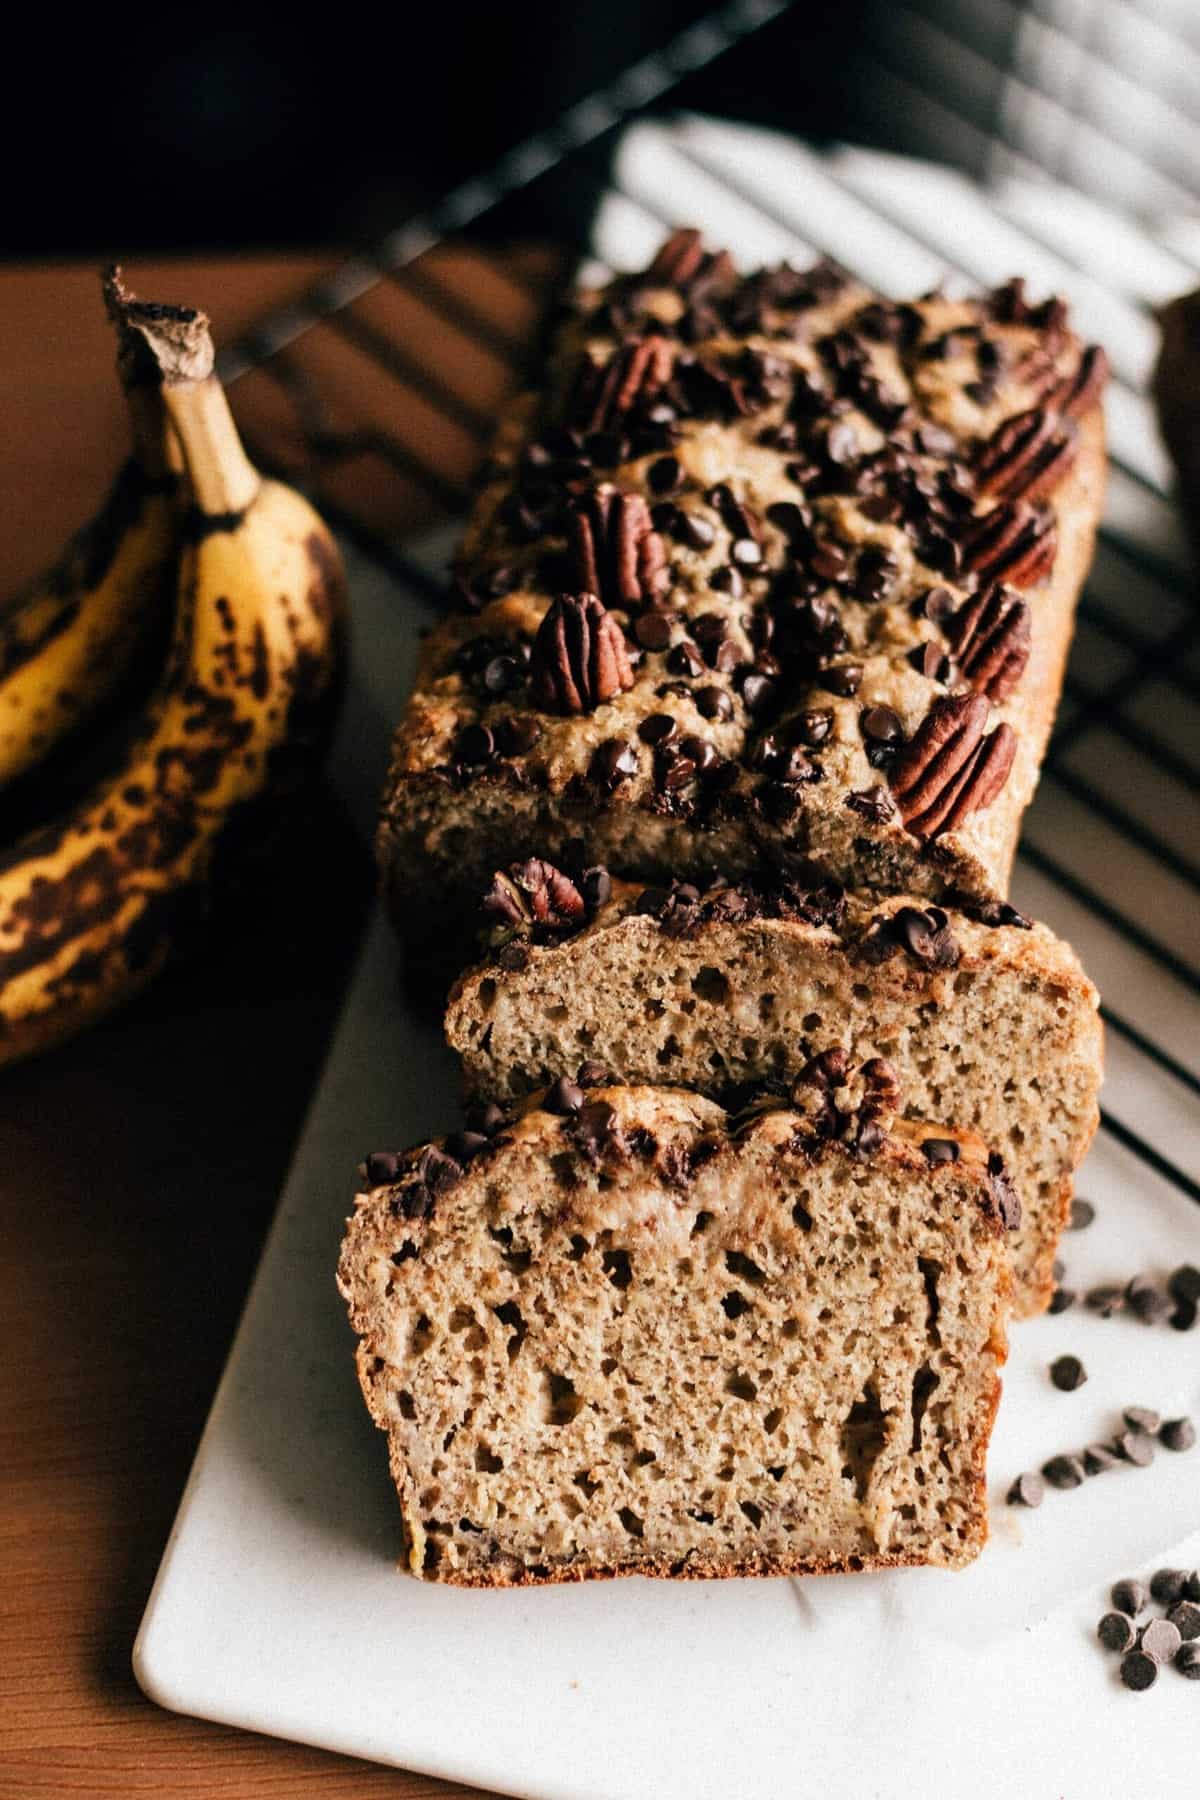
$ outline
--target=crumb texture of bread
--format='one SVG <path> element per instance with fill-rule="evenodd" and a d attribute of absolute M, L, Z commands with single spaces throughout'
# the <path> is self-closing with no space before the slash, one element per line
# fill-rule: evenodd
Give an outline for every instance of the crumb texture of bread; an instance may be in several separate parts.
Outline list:
<path fill-rule="evenodd" d="M 461 1058 L 469 1094 L 507 1103 L 592 1059 L 621 1081 L 687 1087 L 721 1100 L 733 1091 L 772 1083 L 786 1089 L 809 1058 L 836 1045 L 857 1061 L 880 1055 L 894 1064 L 907 1111 L 914 1117 L 969 1127 L 1003 1157 L 1023 1207 L 1021 1226 L 1010 1237 L 1020 1315 L 1029 1316 L 1049 1304 L 1059 1237 L 1066 1223 L 1076 1170 L 1096 1130 L 1103 1054 L 1097 994 L 1070 948 L 1044 927 L 988 927 L 951 910 L 946 916 L 956 955 L 952 967 L 924 965 L 898 945 L 886 959 L 871 966 L 859 950 L 884 921 L 921 915 L 913 898 L 849 899 L 838 930 L 793 919 L 710 920 L 681 930 L 637 910 L 643 890 L 625 887 L 586 929 L 559 941 L 532 945 L 507 969 L 490 960 L 465 974 L 452 993 L 445 1020 L 448 1042 Z"/>
<path fill-rule="evenodd" d="M 466 1585 L 503 1585 L 629 1574 L 704 1576 L 823 1572 L 913 1564 L 964 1565 L 986 1540 L 985 1454 L 998 1394 L 1011 1278 L 982 1145 L 968 1133 L 953 1134 L 958 1159 L 931 1166 L 921 1126 L 899 1124 L 865 1155 L 814 1138 L 804 1114 L 774 1107 L 735 1121 L 706 1099 L 670 1090 L 611 1086 L 565 1118 L 530 1103 L 448 1180 L 446 1152 L 435 1148 L 407 1167 L 434 1171 L 435 1198 L 413 1207 L 410 1174 L 360 1194 L 344 1242 L 338 1278 L 357 1334 L 359 1373 L 372 1417 L 387 1434 L 413 1573 Z"/>

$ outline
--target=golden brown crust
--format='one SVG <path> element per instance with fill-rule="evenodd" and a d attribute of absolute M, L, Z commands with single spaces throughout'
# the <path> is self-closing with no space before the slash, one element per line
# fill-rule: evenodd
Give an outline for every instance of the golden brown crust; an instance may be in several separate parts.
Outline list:
<path fill-rule="evenodd" d="M 523 444 L 539 420 L 527 397 L 509 422 L 464 543 L 460 568 L 482 597 L 481 612 L 448 620 L 427 640 L 413 699 L 396 736 L 378 842 L 386 894 L 399 912 L 465 895 L 494 862 L 525 854 L 559 855 L 580 839 L 585 858 L 642 878 L 738 876 L 770 864 L 868 886 L 942 897 L 951 887 L 986 896 L 1005 891 L 1022 813 L 1032 794 L 1059 695 L 1074 611 L 1100 510 L 1105 462 L 1097 379 L 1077 420 L 1054 411 L 1080 362 L 1079 346 L 1057 315 L 1046 326 L 1001 305 L 929 300 L 904 310 L 918 334 L 916 351 L 863 339 L 877 374 L 953 447 L 941 459 L 914 449 L 911 424 L 888 435 L 852 402 L 841 424 L 862 445 L 902 444 L 927 484 L 939 468 L 966 468 L 982 444 L 1029 409 L 1058 433 L 1050 472 L 1018 462 L 998 491 L 992 471 L 974 518 L 1005 519 L 1006 562 L 981 562 L 981 580 L 1016 578 L 1028 607 L 1030 655 L 991 702 L 979 757 L 1003 769 L 996 732 L 1011 728 L 1012 764 L 994 799 L 977 783 L 934 814 L 957 821 L 933 836 L 907 830 L 887 798 L 887 754 L 875 755 L 859 720 L 885 707 L 908 736 L 958 678 L 945 660 L 955 641 L 945 613 L 965 604 L 971 581 L 933 566 L 921 532 L 885 493 L 863 501 L 817 472 L 793 479 L 797 449 L 763 442 L 779 429 L 780 401 L 751 405 L 749 419 L 684 418 L 664 455 L 645 450 L 567 485 L 611 521 L 625 494 L 662 518 L 665 462 L 675 470 L 666 510 L 701 524 L 710 541 L 699 548 L 662 523 L 655 557 L 644 557 L 636 531 L 605 601 L 641 658 L 631 687 L 568 719 L 529 706 L 518 665 L 549 604 L 551 568 L 571 579 L 573 526 L 532 504 L 511 524 Z M 851 286 L 828 294 L 810 314 L 805 338 L 716 333 L 697 355 L 765 357 L 783 381 L 822 379 L 823 346 L 853 336 L 873 297 Z M 548 411 L 560 413 L 579 352 L 620 359 L 591 298 L 552 362 Z M 799 757 L 818 773 L 786 786 L 772 743 L 815 707 L 830 716 L 833 730 Z M 823 648 L 795 653 L 788 586 L 799 568 L 818 609 L 800 633 L 818 631 Z M 927 349 L 981 332 L 1007 372 L 988 387 L 959 347 L 927 357 Z M 854 666 L 863 672 L 854 693 L 832 693 L 821 668 Z M 911 603 L 933 589 L 945 596 L 938 620 L 914 617 Z M 647 305 L 671 330 L 680 299 L 663 289 Z M 641 729 L 664 717 L 674 731 L 663 749 Z M 808 549 L 797 548 L 797 514 L 812 515 Z M 502 566 L 505 593 L 486 598 Z M 596 580 L 598 551 L 580 565 Z M 1038 548 L 1017 553 L 1023 530 Z M 657 634 L 640 639 L 649 613 Z"/>

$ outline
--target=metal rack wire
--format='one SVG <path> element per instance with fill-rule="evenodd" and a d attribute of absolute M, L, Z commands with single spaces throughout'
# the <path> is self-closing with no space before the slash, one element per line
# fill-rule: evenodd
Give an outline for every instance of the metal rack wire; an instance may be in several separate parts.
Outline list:
<path fill-rule="evenodd" d="M 512 328 L 480 301 L 471 281 L 447 281 L 445 257 L 477 257 L 465 234 L 501 241 L 513 231 L 604 255 L 606 208 L 658 235 L 679 222 L 706 222 L 689 210 L 699 196 L 800 255 L 825 252 L 878 287 L 883 263 L 932 266 L 974 283 L 1000 278 L 993 257 L 1011 256 L 1011 267 L 1060 277 L 1079 311 L 1104 324 L 1117 376 L 1112 406 L 1113 501 L 1104 523 L 1041 793 L 1028 821 L 1018 878 L 1096 966 L 1107 994 L 1104 1010 L 1123 1080 L 1108 1092 L 1103 1129 L 1175 1189 L 1200 1202 L 1195 1153 L 1152 1142 L 1144 1122 L 1146 1081 L 1154 1080 L 1154 1118 L 1195 1122 L 1200 962 L 1194 934 L 1200 878 L 1194 831 L 1200 748 L 1200 610 L 1143 392 L 1154 335 L 1148 295 L 1112 289 L 1049 240 L 1043 209 L 942 173 L 945 207 L 927 170 L 910 202 L 897 159 L 794 149 L 795 185 L 738 151 L 737 128 L 645 124 L 649 109 L 685 77 L 788 9 L 782 0 L 741 0 L 704 20 L 370 251 L 354 258 L 296 305 L 266 320 L 222 356 L 225 379 L 265 378 L 287 404 L 302 462 L 332 520 L 419 601 L 438 600 L 440 572 L 408 542 L 402 526 L 460 515 L 467 501 L 469 465 L 484 455 L 495 400 L 518 380 L 537 330 Z M 321 333 L 400 399 L 456 444 L 450 463 L 429 445 L 405 439 L 375 415 L 336 422 L 310 350 Z M 488 400 L 465 395 L 450 366 L 415 349 L 370 312 L 381 288 L 420 308 L 460 347 L 465 341 L 492 366 Z M 490 260 L 528 327 L 548 302 L 557 262 L 496 254 Z M 327 481 L 366 458 L 395 479 L 397 531 L 381 528 L 378 483 L 370 516 Z M 672 178 L 655 185 L 654 153 Z M 639 154 L 626 154 L 634 121 Z"/>

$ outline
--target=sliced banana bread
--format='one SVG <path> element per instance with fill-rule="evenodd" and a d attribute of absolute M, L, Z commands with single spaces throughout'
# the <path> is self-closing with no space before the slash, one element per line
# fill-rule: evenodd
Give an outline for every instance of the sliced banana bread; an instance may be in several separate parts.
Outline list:
<path fill-rule="evenodd" d="M 647 888 L 610 880 L 600 869 L 572 878 L 540 859 L 496 875 L 484 902 L 495 929 L 488 958 L 455 983 L 446 1016 L 447 1039 L 461 1057 L 470 1093 L 505 1103 L 590 1060 L 625 1082 L 686 1086 L 721 1100 L 747 1085 L 788 1084 L 813 1054 L 836 1045 L 857 1059 L 881 1055 L 894 1062 L 908 1109 L 918 1117 L 970 1126 L 1005 1159 L 1022 1205 L 1022 1223 L 1011 1240 L 1019 1314 L 1040 1312 L 1050 1300 L 1057 1243 L 1069 1212 L 1074 1173 L 1096 1129 L 1103 1056 L 1097 994 L 1068 945 L 1006 904 L 982 904 L 944 911 L 904 896 L 847 895 L 832 887 L 806 892 L 788 884 Z"/>
<path fill-rule="evenodd" d="M 1011 1193 L 974 1135 L 888 1120 L 895 1101 L 893 1074 L 879 1062 L 849 1074 L 817 1062 L 792 1096 L 734 1116 L 707 1099 L 667 1088 L 579 1086 L 563 1079 L 512 1117 L 487 1107 L 473 1129 L 406 1154 L 370 1157 L 340 1258 L 339 1285 L 358 1335 L 358 1374 L 373 1418 L 387 1432 L 410 1566 L 417 1575 L 468 1585 L 505 1585 L 626 1574 L 689 1576 L 762 1575 L 969 1562 L 986 1539 L 985 1453 L 999 1394 L 1011 1276 L 1002 1236 Z"/>
<path fill-rule="evenodd" d="M 735 877 L 775 864 L 800 877 L 941 897 L 951 889 L 1003 896 L 1021 817 L 1036 784 L 1103 494 L 1103 353 L 1072 334 L 1062 301 L 1030 304 L 1019 281 L 981 297 L 890 303 L 832 268 L 763 270 L 744 279 L 682 232 L 644 274 L 580 295 L 552 353 L 543 393 L 520 400 L 503 428 L 458 560 L 455 614 L 431 632 L 394 749 L 378 839 L 385 890 L 398 911 L 445 917 L 449 900 L 473 894 L 495 865 L 517 855 L 561 855 L 578 838 L 588 858 L 640 879 Z"/>

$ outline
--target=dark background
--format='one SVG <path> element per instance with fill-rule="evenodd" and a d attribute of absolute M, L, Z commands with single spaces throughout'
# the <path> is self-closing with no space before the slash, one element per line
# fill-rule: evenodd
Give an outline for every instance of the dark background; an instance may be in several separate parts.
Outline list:
<path fill-rule="evenodd" d="M 9 64 L 0 128 L 6 170 L 4 253 L 8 258 L 153 250 L 345 243 L 379 234 L 713 7 L 689 0 L 525 0 L 518 6 L 470 1 L 378 11 L 350 3 L 301 23 L 302 12 L 246 0 L 196 9 L 103 9 L 77 22 L 57 13 L 21 18 L 22 56 Z M 773 120 L 807 138 L 842 131 L 852 116 L 844 76 L 864 0 L 815 5 L 801 3 L 684 87 L 677 102 L 734 115 Z"/>

